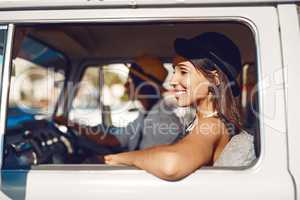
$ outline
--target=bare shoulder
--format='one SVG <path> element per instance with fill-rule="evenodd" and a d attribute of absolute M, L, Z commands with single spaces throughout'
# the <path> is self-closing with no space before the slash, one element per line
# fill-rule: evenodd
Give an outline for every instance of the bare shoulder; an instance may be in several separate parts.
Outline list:
<path fill-rule="evenodd" d="M 196 126 L 195 125 L 195 130 L 193 130 L 193 132 L 199 134 L 206 135 L 210 137 L 218 138 L 221 137 L 224 132 L 225 130 L 226 132 L 226 128 L 225 124 L 218 118 L 212 117 L 210 118 L 206 118 L 199 120 Z"/>

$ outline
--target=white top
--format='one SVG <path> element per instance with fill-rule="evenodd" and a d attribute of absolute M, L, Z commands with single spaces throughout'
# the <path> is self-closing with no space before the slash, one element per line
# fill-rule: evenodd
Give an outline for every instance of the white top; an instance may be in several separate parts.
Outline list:
<path fill-rule="evenodd" d="M 254 140 L 253 136 L 244 131 L 242 131 L 242 132 L 232 137 L 228 144 L 226 145 L 219 158 L 215 161 L 214 166 L 223 167 L 240 167 L 249 166 L 256 158 L 254 147 Z"/>

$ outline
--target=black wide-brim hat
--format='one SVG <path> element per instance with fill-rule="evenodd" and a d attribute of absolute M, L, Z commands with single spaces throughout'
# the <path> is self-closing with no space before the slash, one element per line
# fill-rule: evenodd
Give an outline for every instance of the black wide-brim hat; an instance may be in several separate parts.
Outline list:
<path fill-rule="evenodd" d="M 212 61 L 227 77 L 230 82 L 233 95 L 238 97 L 240 94 L 240 88 L 238 83 L 236 79 L 242 68 L 240 52 L 238 48 L 234 43 L 234 42 L 224 35 L 220 33 L 212 32 L 205 32 L 193 38 L 189 39 L 179 38 L 175 40 L 174 44 L 175 52 L 179 55 L 189 60 L 193 63 L 193 60 L 198 59 L 202 59 L 206 58 Z M 214 70 L 210 68 L 209 70 Z"/>

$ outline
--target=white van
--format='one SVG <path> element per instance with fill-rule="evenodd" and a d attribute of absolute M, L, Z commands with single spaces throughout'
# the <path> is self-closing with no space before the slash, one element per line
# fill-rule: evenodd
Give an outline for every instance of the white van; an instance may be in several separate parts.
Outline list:
<path fill-rule="evenodd" d="M 300 2 L 291 0 L 257 0 L 253 1 L 239 0 L 115 0 L 39 1 L 35 0 L 25 1 L 0 1 L 0 93 L 0 127 L 1 199 L 106 199 L 192 199 L 267 199 L 290 200 L 300 199 L 300 155 L 300 137 L 298 130 L 300 108 L 298 104 L 300 100 L 298 83 L 300 71 L 297 67 L 300 50 Z M 63 115 L 71 120 L 78 121 L 86 125 L 107 124 L 118 126 L 124 126 L 137 117 L 136 108 L 127 107 L 129 99 L 124 94 L 123 85 L 128 75 L 127 63 L 143 52 L 160 57 L 171 72 L 170 62 L 174 55 L 173 42 L 176 37 L 192 37 L 206 31 L 220 32 L 232 39 L 239 47 L 242 57 L 243 71 L 240 75 L 243 128 L 253 135 L 257 160 L 247 167 L 203 167 L 180 181 L 165 181 L 153 176 L 145 171 L 130 167 L 85 163 L 85 157 L 92 152 L 105 151 L 107 149 L 91 145 L 73 146 L 68 134 L 68 127 L 59 127 L 52 121 L 55 116 Z M 50 134 L 63 136 L 69 141 L 60 146 L 54 146 L 55 140 L 46 140 Z M 47 149 L 36 152 L 38 142 L 45 137 Z M 110 110 L 109 114 L 101 112 L 106 109 Z M 35 138 L 29 138 L 29 134 L 35 134 Z M 43 160 L 40 155 L 48 158 Z"/>

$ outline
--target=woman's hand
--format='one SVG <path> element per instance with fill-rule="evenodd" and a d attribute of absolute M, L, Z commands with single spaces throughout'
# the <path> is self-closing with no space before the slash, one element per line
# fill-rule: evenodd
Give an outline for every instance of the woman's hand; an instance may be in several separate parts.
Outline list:
<path fill-rule="evenodd" d="M 135 152 L 127 152 L 129 153 L 124 153 L 114 154 L 108 155 L 104 157 L 105 163 L 109 165 L 127 165 L 131 166 L 133 165 L 134 153 Z"/>

